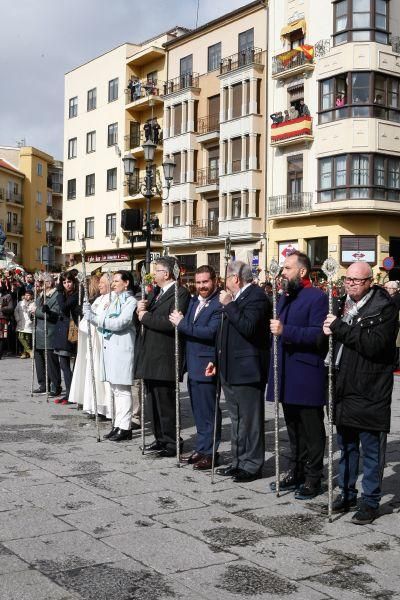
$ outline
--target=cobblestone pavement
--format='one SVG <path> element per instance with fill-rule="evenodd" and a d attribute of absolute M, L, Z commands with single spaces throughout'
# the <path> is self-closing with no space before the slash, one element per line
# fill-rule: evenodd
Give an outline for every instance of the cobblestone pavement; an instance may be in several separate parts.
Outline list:
<path fill-rule="evenodd" d="M 351 514 L 340 516 L 329 525 L 326 518 L 327 493 L 309 502 L 295 501 L 292 492 L 277 498 L 268 490 L 274 472 L 272 409 L 267 406 L 266 461 L 263 480 L 241 485 L 220 479 L 212 486 L 209 473 L 197 473 L 189 466 L 177 468 L 175 459 L 142 457 L 139 449 L 140 433 L 133 441 L 119 444 L 108 442 L 97 443 L 94 424 L 74 409 L 46 402 L 44 397 L 30 398 L 30 361 L 8 358 L 0 361 L 0 600 L 153 600 L 182 599 L 186 600 L 291 599 L 317 600 L 325 598 L 391 600 L 400 597 L 400 472 L 400 415 L 399 404 L 400 380 L 396 381 L 392 432 L 389 436 L 381 517 L 371 525 L 362 527 L 350 524 Z M 194 432 L 187 397 L 183 394 L 183 414 L 185 449 L 192 448 Z M 229 419 L 224 411 L 222 459 L 229 462 Z M 287 439 L 282 421 L 281 430 L 283 464 L 287 453 Z M 101 423 L 102 433 L 110 427 Z"/>

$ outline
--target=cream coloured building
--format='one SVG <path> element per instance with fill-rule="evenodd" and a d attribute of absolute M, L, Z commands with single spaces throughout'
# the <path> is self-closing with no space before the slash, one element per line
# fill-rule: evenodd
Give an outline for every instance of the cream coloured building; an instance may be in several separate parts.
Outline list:
<path fill-rule="evenodd" d="M 277 256 L 283 260 L 287 248 L 294 247 L 309 253 L 315 272 L 328 254 L 337 259 L 343 272 L 347 264 L 355 260 L 368 260 L 378 272 L 384 256 L 393 255 L 400 268 L 400 58 L 400 3 L 394 0 L 281 0 L 270 2 L 269 36 L 269 114 L 302 107 L 300 101 L 304 101 L 309 113 L 282 123 L 267 122 L 270 145 L 267 163 L 267 227 L 270 257 Z"/>

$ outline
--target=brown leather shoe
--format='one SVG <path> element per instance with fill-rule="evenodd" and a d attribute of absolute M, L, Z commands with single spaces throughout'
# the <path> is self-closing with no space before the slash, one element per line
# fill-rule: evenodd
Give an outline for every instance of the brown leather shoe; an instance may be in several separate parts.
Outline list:
<path fill-rule="evenodd" d="M 192 450 L 192 452 L 181 454 L 180 458 L 180 462 L 186 463 L 189 464 L 194 464 L 201 460 L 202 459 L 204 455 L 195 451 L 193 452 Z"/>
<path fill-rule="evenodd" d="M 193 469 L 196 470 L 210 470 L 212 467 L 212 456 L 208 455 L 210 456 L 204 456 L 198 461 L 193 465 Z M 215 460 L 215 465 L 219 464 L 218 463 L 218 457 L 216 457 Z"/>

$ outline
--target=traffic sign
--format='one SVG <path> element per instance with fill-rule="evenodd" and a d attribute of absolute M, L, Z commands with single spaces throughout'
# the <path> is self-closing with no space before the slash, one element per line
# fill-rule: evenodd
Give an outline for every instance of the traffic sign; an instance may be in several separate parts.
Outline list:
<path fill-rule="evenodd" d="M 385 257 L 383 260 L 383 268 L 387 271 L 389 271 L 393 269 L 395 263 L 394 258 L 389 256 L 390 257 Z"/>

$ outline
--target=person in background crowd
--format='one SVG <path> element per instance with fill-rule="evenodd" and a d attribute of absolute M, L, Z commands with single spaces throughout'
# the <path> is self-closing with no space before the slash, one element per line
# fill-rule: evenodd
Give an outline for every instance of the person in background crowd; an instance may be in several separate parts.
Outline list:
<path fill-rule="evenodd" d="M 114 427 L 103 437 L 115 442 L 119 442 L 132 439 L 132 392 L 131 387 L 134 382 L 134 355 L 136 331 L 134 321 L 137 302 L 133 296 L 133 279 L 131 273 L 120 270 L 113 275 L 112 288 L 114 294 L 111 303 L 102 314 L 95 314 L 90 303 L 85 302 L 83 306 L 83 312 L 85 319 L 97 327 L 101 337 L 100 380 L 110 384 L 115 404 L 115 414 Z"/>
<path fill-rule="evenodd" d="M 338 484 L 341 491 L 333 503 L 333 512 L 345 512 L 357 506 L 357 483 L 361 445 L 363 457 L 363 472 L 361 502 L 352 518 L 353 523 L 361 525 L 370 524 L 379 514 L 387 435 L 390 429 L 391 405 L 393 385 L 393 367 L 396 351 L 395 343 L 398 330 L 398 309 L 381 287 L 372 284 L 373 274 L 370 265 L 364 262 L 355 262 L 347 270 L 345 280 L 346 295 L 340 304 L 341 308 L 337 315 L 329 314 L 325 320 L 323 330 L 326 336 L 332 335 L 334 340 L 334 363 L 336 368 L 335 405 L 335 419 L 337 431 L 337 440 L 340 451 Z"/>
<path fill-rule="evenodd" d="M 34 287 L 34 278 L 33 274 L 27 273 L 25 277 L 25 291 L 32 291 L 33 293 Z"/>
<path fill-rule="evenodd" d="M 310 279 L 311 264 L 308 256 L 296 250 L 285 257 L 282 271 L 281 286 L 283 293 L 278 302 L 277 310 L 278 318 L 270 321 L 271 333 L 278 336 L 278 369 L 279 377 L 278 388 L 291 448 L 289 473 L 284 474 L 280 482 L 280 490 L 295 490 L 295 498 L 303 501 L 321 494 L 321 480 L 323 473 L 323 463 L 325 444 L 324 407 L 326 400 L 326 384 L 324 360 L 319 344 L 322 333 L 322 326 L 328 310 L 328 299 L 326 294 L 319 289 L 312 287 Z M 274 400 L 273 373 L 271 365 L 267 398 L 270 402 Z M 275 483 L 271 483 L 271 489 L 275 490 Z"/>
<path fill-rule="evenodd" d="M 53 338 L 54 352 L 59 358 L 60 366 L 63 374 L 65 386 L 65 396 L 54 400 L 55 404 L 68 404 L 72 378 L 71 357 L 76 356 L 76 348 L 77 344 L 69 339 L 70 327 L 71 321 L 78 327 L 81 312 L 79 302 L 78 288 L 79 283 L 72 273 L 61 274 L 57 288 L 57 300 L 60 311 Z"/>
<path fill-rule="evenodd" d="M 289 120 L 293 120 L 299 117 L 299 113 L 295 106 L 290 106 L 289 111 Z"/>
<path fill-rule="evenodd" d="M 33 298 L 34 294 L 32 290 L 27 289 L 22 299 L 18 303 L 14 311 L 14 315 L 16 322 L 16 330 L 18 334 L 18 339 L 23 351 L 19 358 L 23 359 L 32 357 L 32 338 L 33 324 L 30 315 L 34 305 Z"/>
<path fill-rule="evenodd" d="M 43 288 L 36 300 L 36 304 L 30 312 L 32 316 L 35 315 L 36 319 L 35 344 L 34 354 L 36 370 L 36 375 L 39 387 L 32 392 L 43 395 L 46 391 L 45 366 L 45 339 L 47 343 L 47 353 L 48 375 L 51 387 L 49 397 L 56 397 L 60 395 L 62 390 L 61 385 L 61 375 L 60 366 L 58 358 L 54 353 L 53 338 L 60 311 L 57 299 L 57 292 L 54 277 L 48 274 L 43 274 Z M 45 338 L 44 317 L 45 313 L 47 316 L 47 334 Z"/>
<path fill-rule="evenodd" d="M 389 281 L 384 284 L 385 290 L 390 294 L 391 299 L 394 303 L 399 311 L 399 318 L 400 316 L 400 296 L 399 281 Z M 395 365 L 396 371 L 400 366 L 400 330 L 396 340 L 396 358 Z"/>
<path fill-rule="evenodd" d="M 283 112 L 276 112 L 272 114 L 271 113 L 270 117 L 273 123 L 273 124 L 277 124 L 282 123 L 284 119 L 282 113 Z"/>
<path fill-rule="evenodd" d="M 175 283 L 173 271 L 176 260 L 171 257 L 163 257 L 155 260 L 154 283 L 158 286 L 159 292 L 150 294 L 147 300 L 141 300 L 138 304 L 138 317 L 143 327 L 143 334 L 139 336 L 136 354 L 135 375 L 137 379 L 144 379 L 147 390 L 147 396 L 151 413 L 151 420 L 154 437 L 154 442 L 146 446 L 145 450 L 150 453 L 156 453 L 160 458 L 175 456 L 176 452 L 175 374 L 175 352 L 174 325 L 168 320 L 175 307 L 174 287 Z M 186 288 L 179 286 L 178 294 L 179 310 L 185 315 L 190 299 L 190 295 Z"/>
<path fill-rule="evenodd" d="M 5 350 L 5 346 L 7 342 L 8 334 L 9 322 L 14 310 L 14 308 L 11 294 L 9 293 L 7 288 L 4 282 L 0 283 L 0 361 L 3 356 Z"/>
<path fill-rule="evenodd" d="M 210 361 L 206 368 L 206 376 L 215 376 L 217 367 L 231 421 L 231 448 L 232 460 L 231 465 L 217 469 L 218 475 L 232 478 L 235 483 L 249 482 L 258 479 L 261 475 L 264 459 L 264 396 L 268 373 L 269 351 L 269 339 L 268 324 L 271 313 L 271 305 L 264 292 L 257 286 L 253 284 L 253 275 L 250 266 L 240 261 L 233 261 L 228 264 L 226 282 L 226 290 L 220 291 L 219 300 L 222 306 L 223 323 L 221 333 L 217 341 L 218 365 Z"/>
<path fill-rule="evenodd" d="M 216 273 L 212 267 L 205 265 L 195 269 L 195 283 L 198 295 L 192 297 L 186 314 L 174 310 L 169 317 L 170 322 L 177 327 L 179 332 L 183 337 L 184 344 L 182 350 L 185 356 L 185 365 L 188 375 L 188 389 L 197 432 L 196 446 L 195 450 L 181 456 L 181 461 L 193 465 L 194 470 L 206 470 L 212 467 L 213 438 L 215 415 L 216 377 L 206 377 L 205 372 L 208 362 L 216 363 L 215 342 L 221 319 L 221 309 L 218 298 L 218 289 L 216 283 Z M 216 451 L 220 443 L 221 427 L 221 414 L 218 406 L 216 445 Z"/>
<path fill-rule="evenodd" d="M 310 111 L 308 107 L 304 102 L 304 100 L 300 100 L 299 107 L 299 115 L 302 116 L 310 116 Z"/>

